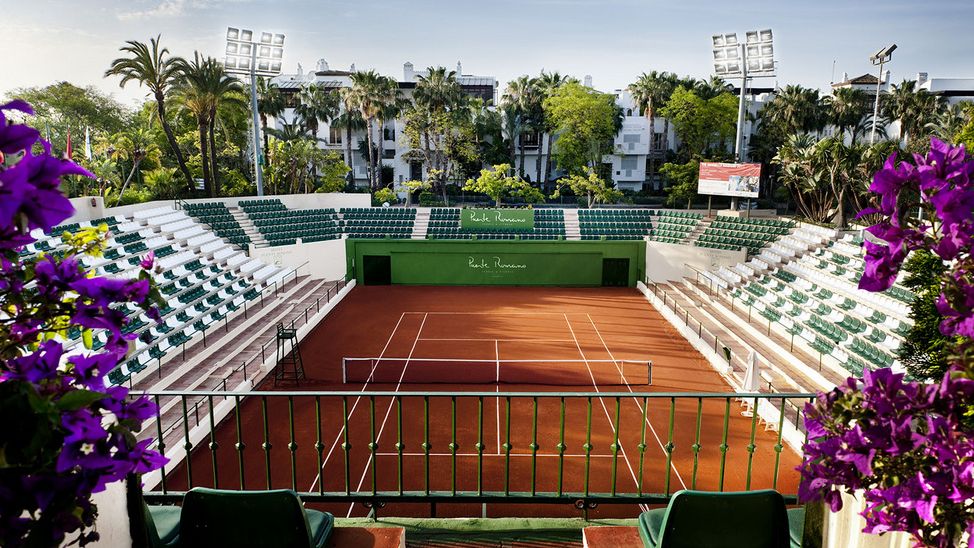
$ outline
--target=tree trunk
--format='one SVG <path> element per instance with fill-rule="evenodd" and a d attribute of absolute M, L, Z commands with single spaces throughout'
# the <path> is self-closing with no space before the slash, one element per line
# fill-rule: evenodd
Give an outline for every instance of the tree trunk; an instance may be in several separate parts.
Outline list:
<path fill-rule="evenodd" d="M 550 180 L 551 172 L 551 151 L 554 134 L 552 133 L 548 135 L 548 139 L 545 145 L 545 163 L 544 182 L 543 180 L 546 189 Z"/>
<path fill-rule="evenodd" d="M 353 167 L 352 152 L 351 142 L 352 140 L 352 131 L 351 122 L 350 118 L 346 120 L 347 124 L 345 130 L 346 128 L 346 156 L 345 161 L 351 171 L 352 179 L 354 185 L 355 176 Z M 346 115 L 348 114 L 346 111 Z"/>
<path fill-rule="evenodd" d="M 377 190 L 375 171 L 373 144 L 373 133 L 372 120 L 367 120 L 367 154 L 369 166 L 368 170 L 369 184 L 371 190 L 373 191 Z"/>
<path fill-rule="evenodd" d="M 220 191 L 219 174 L 217 159 L 217 152 L 215 134 L 215 127 L 216 123 L 215 116 L 215 112 L 211 116 L 209 130 L 209 144 L 211 164 L 211 171 L 212 185 L 214 196 L 219 197 L 221 193 Z M 261 169 L 260 164 L 256 168 Z"/>
<path fill-rule="evenodd" d="M 162 93 L 156 93 L 155 96 L 159 118 L 170 147 L 175 157 L 180 170 L 186 178 L 190 193 L 195 192 L 195 181 L 187 165 L 173 133 L 172 129 L 167 120 L 165 107 L 164 96 Z"/>
<path fill-rule="evenodd" d="M 540 132 L 536 158 L 536 177 L 535 181 L 542 190 L 544 189 L 542 181 L 542 165 L 543 157 L 542 153 L 543 147 L 542 149 L 545 136 L 544 132 Z"/>
<path fill-rule="evenodd" d="M 211 197 L 215 197 L 213 193 L 212 181 L 210 177 L 209 165 L 207 151 L 207 125 L 205 120 L 199 120 L 199 133 L 201 157 L 201 161 L 204 183 L 204 192 Z"/>
<path fill-rule="evenodd" d="M 260 113 L 260 116 L 263 134 L 263 152 L 264 156 L 263 158 L 265 165 L 270 166 L 269 155 L 269 136 L 267 132 L 267 117 L 265 113 Z"/>
<path fill-rule="evenodd" d="M 655 182 L 655 170 L 656 162 L 655 157 L 655 152 L 653 148 L 655 120 L 655 113 L 650 107 L 647 111 L 649 122 L 649 142 L 648 146 L 649 156 L 649 172 L 648 176 L 651 186 L 654 186 Z"/>
<path fill-rule="evenodd" d="M 134 161 L 133 166 L 124 182 L 117 199 L 115 206 L 118 207 L 123 197 L 124 191 L 127 187 L 133 176 L 136 172 L 141 162 L 141 158 L 137 159 L 139 160 Z"/>
<path fill-rule="evenodd" d="M 519 176 L 523 179 L 525 175 L 525 146 L 522 132 L 519 132 L 518 138 L 520 159 L 519 157 Z"/>

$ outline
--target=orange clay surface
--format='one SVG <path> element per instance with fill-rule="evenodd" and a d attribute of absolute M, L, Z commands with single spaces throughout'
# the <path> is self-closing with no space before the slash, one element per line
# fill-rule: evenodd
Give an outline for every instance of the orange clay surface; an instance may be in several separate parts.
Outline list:
<path fill-rule="evenodd" d="M 407 490 L 477 491 L 479 482 L 485 491 L 531 492 L 533 479 L 536 492 L 576 491 L 610 493 L 614 476 L 617 493 L 665 493 L 687 488 L 732 490 L 775 488 L 786 494 L 796 493 L 798 456 L 786 446 L 777 453 L 778 433 L 744 415 L 737 399 L 687 400 L 649 399 L 644 411 L 642 394 L 664 392 L 731 392 L 729 387 L 697 351 L 633 288 L 545 288 L 365 286 L 354 289 L 299 346 L 309 382 L 275 388 L 271 379 L 258 389 L 314 391 L 399 391 L 402 397 L 347 397 L 327 397 L 305 397 L 293 397 L 294 422 L 289 422 L 287 398 L 248 399 L 216 429 L 216 450 L 206 438 L 194 448 L 190 471 L 184 463 L 170 472 L 167 489 L 185 490 L 189 471 L 193 486 L 214 486 L 213 461 L 216 465 L 219 488 L 268 489 L 264 468 L 269 460 L 270 487 L 304 491 L 359 492 Z M 424 374 L 404 362 L 403 382 L 342 384 L 342 357 L 578 360 L 564 370 L 558 386 L 533 384 L 470 384 L 416 383 Z M 437 503 L 434 514 L 439 517 L 580 516 L 573 504 L 481 503 Z M 624 360 L 653 362 L 653 384 L 596 385 L 585 360 Z M 533 398 L 461 397 L 464 392 L 621 392 L 627 396 L 617 398 L 592 397 L 590 415 L 586 398 L 566 398 L 563 459 L 557 447 L 562 438 L 560 397 L 539 397 L 536 421 Z M 604 503 L 588 511 L 588 517 L 635 517 L 645 505 Z M 399 503 L 377 509 L 380 516 L 430 516 L 434 509 L 427 503 Z M 312 503 L 308 506 L 330 511 L 338 517 L 362 517 L 370 511 L 360 503 Z M 411 394 L 420 390 L 440 393 L 429 398 L 429 426 L 424 425 L 424 398 Z M 244 486 L 240 482 L 240 460 L 234 446 L 243 442 Z M 727 455 L 720 455 L 728 400 Z M 590 458 L 586 465 L 586 423 L 591 420 Z M 428 459 L 422 446 L 427 436 L 430 446 Z M 664 447 L 672 441 L 670 465 Z M 483 459 L 478 456 L 477 442 L 483 444 Z M 617 430 L 619 451 L 612 452 Z M 264 450 L 265 435 L 270 440 L 270 451 Z M 402 442 L 401 471 L 397 442 Z M 753 434 L 753 456 L 747 450 Z M 376 439 L 375 456 L 368 445 Z M 703 412 L 697 425 L 698 404 Z M 455 440 L 456 457 L 449 446 Z"/>

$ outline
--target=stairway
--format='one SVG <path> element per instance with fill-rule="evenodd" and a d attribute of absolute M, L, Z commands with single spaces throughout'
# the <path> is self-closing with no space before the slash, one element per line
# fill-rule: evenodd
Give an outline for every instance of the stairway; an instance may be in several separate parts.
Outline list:
<path fill-rule="evenodd" d="M 430 219 L 430 208 L 417 208 L 417 212 L 414 221 L 411 239 L 418 240 L 425 240 L 427 235 Z"/>
<path fill-rule="evenodd" d="M 564 210 L 565 236 L 567 240 L 581 240 L 578 210 L 573 208 Z"/>
<path fill-rule="evenodd" d="M 700 220 L 691 232 L 687 234 L 686 238 L 680 243 L 690 245 L 705 231 L 710 227 L 712 221 L 713 220 L 705 217 Z"/>
<path fill-rule="evenodd" d="M 270 245 L 255 226 L 246 213 L 238 207 L 234 206 L 228 208 L 231 214 L 247 235 L 253 244 L 258 248 L 268 247 Z"/>

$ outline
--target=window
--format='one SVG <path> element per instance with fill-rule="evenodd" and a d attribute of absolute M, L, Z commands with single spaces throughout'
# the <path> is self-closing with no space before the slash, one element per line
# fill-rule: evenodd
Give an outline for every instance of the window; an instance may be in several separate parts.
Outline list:
<path fill-rule="evenodd" d="M 396 137 L 395 136 L 395 128 L 385 127 L 383 130 L 383 139 L 389 141 L 394 141 Z"/>
<path fill-rule="evenodd" d="M 652 150 L 657 151 L 664 150 L 664 133 L 658 132 L 657 133 L 653 133 L 652 138 Z"/>
<path fill-rule="evenodd" d="M 339 145 L 343 143 L 343 128 L 330 127 L 329 136 L 329 144 Z"/>
<path fill-rule="evenodd" d="M 637 156 L 623 156 L 621 160 L 621 169 L 626 170 L 633 170 L 637 169 Z"/>
<path fill-rule="evenodd" d="M 642 140 L 640 134 L 623 134 L 623 143 L 638 143 Z"/>
<path fill-rule="evenodd" d="M 539 147 L 539 134 L 535 132 L 526 132 L 521 135 L 522 143 L 525 147 Z"/>
<path fill-rule="evenodd" d="M 383 154 L 383 159 L 394 159 L 396 155 L 396 150 L 394 149 L 384 149 Z"/>
<path fill-rule="evenodd" d="M 632 112 L 633 112 L 632 109 L 627 109 L 626 114 L 626 115 L 631 117 L 633 115 Z"/>

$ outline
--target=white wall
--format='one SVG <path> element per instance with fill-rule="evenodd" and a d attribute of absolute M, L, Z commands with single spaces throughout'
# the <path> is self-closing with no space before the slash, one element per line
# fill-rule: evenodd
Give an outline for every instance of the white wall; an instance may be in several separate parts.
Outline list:
<path fill-rule="evenodd" d="M 308 274 L 316 279 L 336 280 L 343 279 L 347 271 L 346 258 L 346 248 L 344 239 L 339 239 L 319 242 L 306 243 L 284 246 L 277 246 L 261 248 L 250 246 L 249 255 L 266 263 L 281 267 L 294 268 L 302 267 L 299 274 Z"/>
<path fill-rule="evenodd" d="M 652 241 L 647 241 L 646 258 L 646 275 L 650 281 L 663 281 L 678 280 L 684 277 L 693 275 L 693 271 L 685 265 L 689 265 L 702 270 L 712 270 L 724 266 L 732 266 L 746 261 L 746 252 L 742 250 L 732 251 Z"/>

